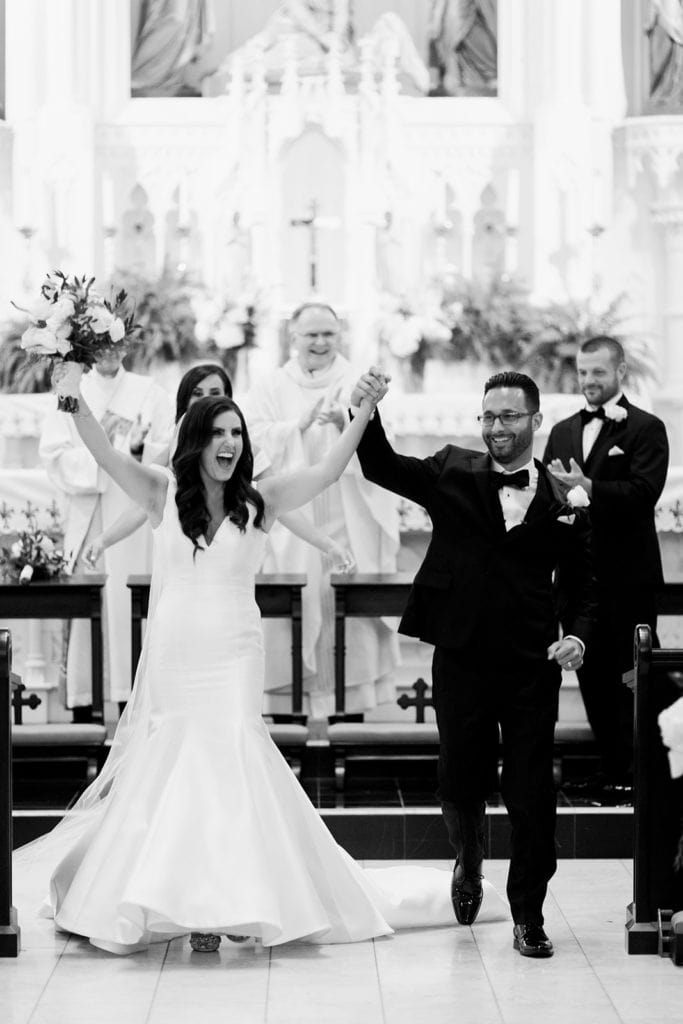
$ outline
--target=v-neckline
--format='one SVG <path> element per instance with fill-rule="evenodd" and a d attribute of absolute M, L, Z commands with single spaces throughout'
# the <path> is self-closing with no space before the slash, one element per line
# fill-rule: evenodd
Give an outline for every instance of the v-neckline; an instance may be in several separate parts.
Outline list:
<path fill-rule="evenodd" d="M 213 536 L 210 542 L 204 533 L 203 538 L 207 546 L 207 549 L 212 547 L 218 535 L 224 524 L 228 518 L 228 515 L 224 516 L 213 535 Z"/>

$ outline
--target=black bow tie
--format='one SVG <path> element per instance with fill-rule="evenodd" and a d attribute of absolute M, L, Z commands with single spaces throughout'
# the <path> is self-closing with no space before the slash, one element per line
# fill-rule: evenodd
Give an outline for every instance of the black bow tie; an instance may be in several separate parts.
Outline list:
<path fill-rule="evenodd" d="M 504 487 L 525 488 L 529 486 L 529 471 L 525 469 L 512 473 L 508 474 L 496 471 L 492 471 L 493 486 L 497 489 Z"/>
<path fill-rule="evenodd" d="M 601 406 L 594 410 L 582 409 L 580 412 L 581 419 L 584 426 L 594 419 L 605 420 L 606 416 L 604 407 Z"/>

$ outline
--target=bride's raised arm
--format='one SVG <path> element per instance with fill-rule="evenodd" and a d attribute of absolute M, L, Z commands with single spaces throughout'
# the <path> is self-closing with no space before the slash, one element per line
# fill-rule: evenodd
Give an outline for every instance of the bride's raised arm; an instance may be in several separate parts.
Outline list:
<path fill-rule="evenodd" d="M 259 490 L 266 504 L 268 525 L 282 514 L 308 503 L 326 488 L 339 479 L 358 446 L 366 426 L 378 402 L 387 392 L 387 378 L 374 369 L 363 375 L 354 392 L 360 404 L 360 408 L 344 431 L 322 460 L 312 465 L 263 479 L 259 484 Z"/>
<path fill-rule="evenodd" d="M 78 398 L 78 411 L 71 414 L 80 437 L 98 464 L 124 491 L 131 499 L 143 508 L 154 525 L 160 519 L 165 499 L 168 482 L 165 476 L 157 470 L 140 463 L 131 456 L 113 447 L 100 424 L 94 416 L 80 392 Z M 64 371 L 65 364 L 57 363 L 52 374 L 53 386 L 58 384 Z"/>

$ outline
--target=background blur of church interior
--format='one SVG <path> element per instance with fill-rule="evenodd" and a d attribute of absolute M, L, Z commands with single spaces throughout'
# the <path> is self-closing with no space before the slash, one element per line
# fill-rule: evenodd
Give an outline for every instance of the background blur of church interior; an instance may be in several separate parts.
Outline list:
<path fill-rule="evenodd" d="M 124 287 L 135 301 L 140 333 L 126 360 L 127 368 L 152 377 L 172 396 L 185 369 L 199 362 L 220 362 L 231 376 L 238 401 L 290 355 L 286 320 L 298 304 L 315 296 L 334 305 L 343 320 L 342 351 L 359 371 L 376 362 L 393 374 L 383 413 L 399 451 L 423 455 L 451 442 L 481 449 L 476 420 L 484 380 L 499 368 L 520 369 L 539 381 L 544 417 L 536 454 L 541 454 L 551 426 L 582 406 L 574 366 L 576 347 L 591 334 L 614 333 L 624 341 L 629 368 L 627 394 L 665 420 L 671 444 L 671 469 L 656 515 L 667 583 L 683 582 L 683 5 L 656 0 L 313 0 L 298 2 L 218 0 L 0 0 L 0 440 L 0 547 L 10 548 L 22 530 L 40 528 L 59 540 L 63 500 L 39 462 L 38 443 L 45 414 L 54 407 L 45 362 L 29 363 L 20 347 L 25 308 L 50 270 L 93 275 L 103 288 Z M 448 856 L 434 797 L 433 710 L 422 708 L 417 679 L 429 679 L 430 649 L 403 637 L 392 697 L 347 726 L 375 728 L 378 744 L 334 750 L 326 721 L 278 723 L 305 731 L 288 751 L 304 786 L 323 812 L 362 807 L 400 811 L 401 831 L 383 830 L 384 852 L 358 845 L 360 856 Z M 12 628 L 15 670 L 40 704 L 23 708 L 23 725 L 74 727 L 64 699 L 62 619 L 13 617 L 6 578 L 0 624 Z M 15 806 L 29 815 L 19 827 L 21 840 L 45 827 L 38 819 L 63 807 L 87 776 L 87 757 L 48 758 L 27 759 L 15 767 Z M 564 797 L 567 855 L 629 857 L 632 811 L 628 800 L 608 809 Z M 558 761 L 558 782 L 590 769 L 590 740 L 576 678 L 566 674 L 559 720 L 582 739 Z M 413 573 L 426 547 L 431 524 L 421 508 L 401 503 L 398 571 Z M 413 728 L 416 753 L 382 753 L 381 732 Z M 662 645 L 683 648 L 681 618 L 662 618 Z M 108 701 L 104 721 L 110 736 L 119 708 Z M 502 831 L 492 834 L 493 856 L 503 856 Z M 591 812 L 601 824 L 587 830 L 580 823 Z"/>

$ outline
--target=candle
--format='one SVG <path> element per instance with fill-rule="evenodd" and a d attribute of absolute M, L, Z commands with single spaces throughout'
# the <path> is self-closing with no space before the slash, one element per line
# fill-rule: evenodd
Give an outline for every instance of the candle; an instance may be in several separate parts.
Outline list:
<path fill-rule="evenodd" d="M 592 178 L 591 201 L 591 228 L 600 227 L 604 228 L 607 221 L 607 210 L 605 182 L 605 178 L 603 174 L 600 170 L 594 170 Z"/>
<path fill-rule="evenodd" d="M 520 201 L 520 178 L 519 169 L 510 167 L 508 171 L 507 182 L 507 201 L 506 218 L 508 227 L 517 227 L 519 223 Z"/>
<path fill-rule="evenodd" d="M 178 200 L 178 226 L 187 226 L 189 222 L 188 188 L 186 178 L 182 177 L 179 183 L 177 192 Z"/>
<path fill-rule="evenodd" d="M 116 223 L 115 202 L 113 181 L 106 176 L 102 181 L 102 219 L 103 227 L 108 228 L 114 227 Z"/>

